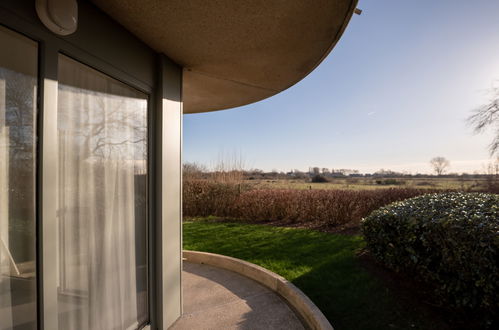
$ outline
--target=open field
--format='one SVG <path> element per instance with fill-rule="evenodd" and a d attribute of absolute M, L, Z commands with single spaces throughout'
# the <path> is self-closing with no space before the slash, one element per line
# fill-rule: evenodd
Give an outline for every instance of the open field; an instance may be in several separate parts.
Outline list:
<path fill-rule="evenodd" d="M 402 188 L 455 190 L 470 191 L 486 190 L 487 186 L 487 180 L 483 177 L 476 178 L 468 177 L 428 177 L 418 178 L 412 177 L 390 178 L 358 177 L 360 178 L 329 178 L 330 182 L 324 183 L 312 183 L 307 179 L 284 179 L 266 180 L 262 179 L 252 180 L 244 180 L 244 183 L 250 184 L 253 188 L 260 189 L 333 189 L 364 190 L 386 188 Z"/>
<path fill-rule="evenodd" d="M 391 329 L 411 329 L 442 330 L 453 329 L 441 315 L 441 311 L 432 309 L 417 297 L 422 288 L 398 287 L 393 284 L 406 286 L 408 281 L 397 278 L 387 278 L 387 273 L 357 253 L 365 246 L 363 238 L 359 235 L 326 234 L 311 230 L 286 228 L 238 223 L 199 221 L 184 223 L 184 249 L 217 253 L 242 259 L 257 264 L 281 275 L 292 282 L 308 295 L 327 317 L 336 329 L 380 330 Z"/>

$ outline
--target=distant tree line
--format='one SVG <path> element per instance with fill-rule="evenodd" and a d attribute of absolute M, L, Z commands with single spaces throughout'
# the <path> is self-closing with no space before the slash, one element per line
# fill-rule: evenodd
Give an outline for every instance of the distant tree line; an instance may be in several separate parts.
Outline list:
<path fill-rule="evenodd" d="M 357 170 L 349 169 L 334 169 L 314 167 L 310 167 L 308 171 L 303 171 L 296 169 L 286 172 L 274 169 L 270 171 L 264 171 L 260 169 L 251 169 L 247 170 L 239 168 L 234 170 L 229 168 L 222 170 L 217 168 L 210 170 L 206 166 L 195 163 L 187 162 L 183 164 L 184 178 L 188 180 L 211 180 L 223 182 L 231 182 L 243 180 L 308 180 L 312 181 L 312 178 L 323 177 L 330 181 L 335 179 L 348 178 L 430 178 L 436 176 L 432 174 L 424 174 L 420 173 L 414 174 L 394 171 L 387 169 L 381 169 L 372 173 L 361 173 Z M 467 173 L 460 174 L 454 173 L 444 173 L 448 166 L 444 157 L 445 160 L 436 160 L 435 174 L 444 178 L 481 178 L 499 175 L 499 159 L 488 164 L 486 168 L 486 173 L 479 174 L 474 172 L 473 174 Z M 443 157 L 434 157 L 438 159 Z"/>

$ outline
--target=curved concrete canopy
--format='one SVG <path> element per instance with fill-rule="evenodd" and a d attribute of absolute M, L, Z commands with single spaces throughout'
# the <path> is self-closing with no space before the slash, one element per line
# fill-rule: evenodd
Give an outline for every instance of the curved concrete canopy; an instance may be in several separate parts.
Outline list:
<path fill-rule="evenodd" d="M 215 0 L 205 1 L 181 0 L 92 0 L 97 6 L 155 50 L 165 54 L 184 68 L 183 93 L 184 113 L 193 113 L 231 108 L 244 105 L 264 99 L 290 87 L 310 73 L 329 53 L 341 36 L 354 11 L 358 0 Z"/>

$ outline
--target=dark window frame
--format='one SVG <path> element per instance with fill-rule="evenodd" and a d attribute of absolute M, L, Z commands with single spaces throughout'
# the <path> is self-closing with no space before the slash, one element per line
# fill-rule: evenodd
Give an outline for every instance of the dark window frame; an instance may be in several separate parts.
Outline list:
<path fill-rule="evenodd" d="M 44 250 L 48 244 L 43 243 L 49 240 L 42 220 L 47 209 L 46 204 L 51 198 L 54 202 L 57 196 L 46 196 L 46 186 L 51 184 L 42 170 L 53 162 L 48 155 L 57 152 L 51 146 L 45 133 L 56 123 L 51 123 L 46 119 L 53 118 L 57 111 L 57 107 L 47 106 L 47 102 L 54 102 L 46 99 L 46 91 L 51 87 L 46 84 L 47 79 L 57 81 L 57 57 L 59 53 L 63 54 L 72 58 L 147 95 L 147 147 L 148 151 L 147 162 L 147 234 L 148 262 L 149 318 L 149 326 L 153 329 L 158 328 L 157 306 L 159 297 L 156 292 L 157 283 L 160 275 L 158 271 L 161 267 L 157 261 L 156 251 L 161 248 L 161 243 L 156 238 L 156 224 L 158 217 L 155 194 L 158 183 L 155 179 L 157 171 L 161 168 L 160 158 L 155 156 L 155 152 L 161 143 L 156 141 L 157 132 L 156 113 L 160 107 L 158 103 L 162 96 L 156 85 L 157 78 L 155 72 L 151 73 L 149 81 L 139 78 L 112 64 L 107 60 L 91 54 L 92 50 L 83 49 L 78 46 L 80 37 L 77 32 L 74 36 L 66 37 L 60 37 L 49 32 L 39 21 L 34 10 L 34 3 L 21 1 L 10 0 L 0 6 L 0 24 L 6 28 L 29 38 L 38 43 L 38 87 L 36 121 L 36 194 L 35 198 L 36 218 L 36 242 L 38 329 L 45 329 L 55 321 L 46 318 L 54 318 L 57 323 L 57 315 L 52 316 L 47 312 L 53 308 L 45 303 L 49 300 L 54 301 L 54 297 L 47 297 L 47 276 L 46 272 L 48 258 L 44 258 Z M 129 43 L 136 48 L 144 47 L 140 65 L 148 67 L 153 71 L 160 71 L 160 65 L 157 56 L 153 50 L 144 45 L 135 45 L 133 40 Z M 92 5 L 84 2 L 78 5 L 85 12 L 98 10 Z M 115 52 L 111 39 L 107 51 L 118 56 L 126 56 L 121 52 Z M 102 19 L 110 19 L 101 13 Z M 129 39 L 134 39 L 130 34 Z"/>

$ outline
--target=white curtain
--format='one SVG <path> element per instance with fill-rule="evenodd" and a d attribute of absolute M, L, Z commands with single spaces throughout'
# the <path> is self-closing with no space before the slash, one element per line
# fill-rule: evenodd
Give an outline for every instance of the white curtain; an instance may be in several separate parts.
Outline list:
<path fill-rule="evenodd" d="M 136 173 L 145 172 L 146 160 L 146 115 L 147 101 L 144 95 L 96 71 L 61 55 L 59 59 L 58 131 L 59 141 L 58 183 L 59 259 L 59 320 L 61 329 L 88 330 L 132 329 L 137 328 L 146 316 L 140 315 L 139 296 L 146 294 L 139 291 L 138 284 L 136 245 L 146 245 L 146 237 L 137 237 L 136 232 L 137 221 L 145 227 L 145 220 L 137 212 L 136 195 L 142 193 L 135 188 Z"/>

